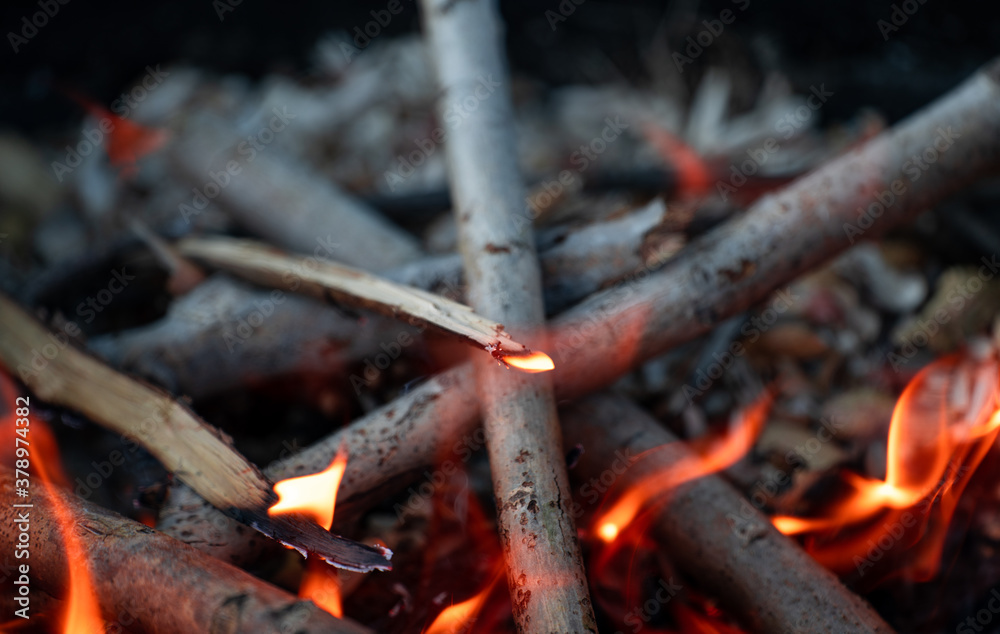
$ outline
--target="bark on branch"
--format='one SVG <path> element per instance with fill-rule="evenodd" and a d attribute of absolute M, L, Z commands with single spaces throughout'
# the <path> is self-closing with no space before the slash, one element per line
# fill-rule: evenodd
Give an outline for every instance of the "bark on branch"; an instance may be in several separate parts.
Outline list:
<path fill-rule="evenodd" d="M 182 254 L 213 266 L 220 267 L 258 283 L 279 288 L 293 280 L 293 290 L 332 302 L 367 309 L 383 315 L 403 320 L 414 326 L 429 326 L 441 333 L 492 352 L 495 357 L 526 355 L 531 350 L 510 337 L 503 325 L 475 313 L 467 306 L 423 290 L 405 286 L 355 268 L 327 261 L 317 263 L 311 268 L 305 268 L 305 257 L 276 253 L 272 247 L 256 242 L 226 238 L 187 239 L 178 245 Z"/>
<path fill-rule="evenodd" d="M 454 210 L 468 288 L 468 300 L 473 309 L 517 332 L 534 333 L 544 327 L 541 272 L 534 246 L 526 190 L 519 174 L 507 75 L 503 60 L 502 29 L 495 5 L 488 0 L 422 0 L 421 9 L 428 47 L 439 86 L 438 111 L 444 121 L 448 112 L 472 96 L 479 101 L 460 126 L 449 132 L 445 148 Z M 568 507 L 570 498 L 553 391 L 547 374 L 533 375 L 510 372 L 487 359 L 473 360 L 497 508 L 499 533 L 505 560 L 515 622 L 520 632 L 597 632 L 576 533 Z M 498 85 L 486 88 L 486 80 Z"/>
<path fill-rule="evenodd" d="M 818 565 L 799 546 L 773 528 L 768 518 L 753 508 L 739 492 L 717 475 L 709 475 L 679 486 L 664 495 L 651 522 L 652 537 L 666 552 L 669 560 L 725 602 L 730 612 L 754 632 L 795 632 L 805 634 L 831 634 L 837 632 L 888 632 L 892 631 L 869 605 L 842 585 L 834 574 Z M 659 449 L 626 469 L 614 486 L 620 492 L 692 455 L 688 447 L 627 398 L 617 395 L 595 395 L 561 410 L 567 447 L 582 444 L 584 451 L 573 474 L 583 482 L 601 475 L 617 458 L 616 451 L 635 456 L 655 447 Z"/>
<path fill-rule="evenodd" d="M 105 621 L 118 628 L 107 631 L 138 631 L 186 634 L 193 632 L 265 632 L 279 634 L 290 632 L 363 634 L 369 630 L 354 622 L 334 617 L 307 601 L 303 601 L 239 569 L 219 561 L 168 536 L 66 493 L 60 495 L 61 502 L 75 521 L 71 528 L 85 552 L 86 561 L 70 561 L 58 517 L 49 493 L 42 486 L 32 486 L 31 509 L 15 509 L 9 504 L 0 505 L 0 547 L 12 554 L 21 532 L 13 522 L 18 514 L 27 512 L 30 529 L 30 558 L 18 561 L 28 564 L 31 592 L 41 591 L 57 598 L 67 596 L 69 585 L 68 567 L 86 565 Z M 0 498 L 14 501 L 14 473 L 0 466 Z"/>

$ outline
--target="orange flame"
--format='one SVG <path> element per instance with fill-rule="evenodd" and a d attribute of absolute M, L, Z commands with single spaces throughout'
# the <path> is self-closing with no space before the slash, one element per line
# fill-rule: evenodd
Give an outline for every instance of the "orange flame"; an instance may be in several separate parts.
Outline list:
<path fill-rule="evenodd" d="M 56 444 L 51 432 L 41 420 L 29 416 L 29 424 L 19 428 L 15 426 L 15 399 L 17 393 L 13 385 L 4 373 L 0 371 L 0 397 L 10 413 L 0 420 L 0 427 L 12 430 L 28 428 L 29 474 L 37 474 L 39 482 L 46 492 L 50 510 L 56 518 L 69 564 L 69 593 L 63 628 L 64 634 L 94 634 L 105 631 L 105 626 L 94 590 L 85 549 L 74 531 L 77 519 L 70 507 L 63 501 L 63 497 L 55 483 L 64 483 L 68 481 L 59 466 L 59 456 Z M 31 504 L 30 496 L 20 502 Z"/>
<path fill-rule="evenodd" d="M 85 550 L 73 530 L 76 520 L 71 510 L 65 505 L 59 492 L 48 482 L 46 472 L 41 461 L 37 461 L 34 465 L 48 494 L 52 509 L 58 521 L 70 566 L 69 572 L 70 584 L 69 597 L 64 628 L 64 634 L 96 633 L 105 631 L 105 624 L 101 617 L 99 606 L 93 587 Z"/>
<path fill-rule="evenodd" d="M 338 489 L 346 468 L 348 456 L 343 444 L 331 463 L 324 471 L 311 475 L 285 479 L 275 484 L 274 490 L 280 498 L 267 512 L 272 515 L 288 513 L 302 513 L 329 531 L 332 526 Z M 343 616 L 340 582 L 337 571 L 319 559 L 309 559 L 300 585 L 299 596 L 313 601 L 317 606 L 339 619 Z"/>
<path fill-rule="evenodd" d="M 279 500 L 267 510 L 270 515 L 277 515 L 289 513 L 298 513 L 308 516 L 328 531 L 332 526 L 337 492 L 347 464 L 347 451 L 342 445 L 332 462 L 324 471 L 314 474 L 281 480 L 274 485 L 274 491 L 279 495 Z"/>
<path fill-rule="evenodd" d="M 460 632 L 472 631 L 471 628 L 494 586 L 504 573 L 502 567 L 491 581 L 478 593 L 472 597 L 464 601 L 445 608 L 424 631 L 423 634 L 456 634 Z"/>
<path fill-rule="evenodd" d="M 710 439 L 703 450 L 692 453 L 662 469 L 646 475 L 626 491 L 609 510 L 599 517 L 596 523 L 598 537 L 606 543 L 614 541 L 623 530 L 651 500 L 664 494 L 684 483 L 724 469 L 735 463 L 751 449 L 766 420 L 773 398 L 771 391 L 765 391 L 758 399 L 735 417 L 731 432 L 720 438 Z M 659 449 L 655 448 L 640 455 L 639 459 Z"/>
<path fill-rule="evenodd" d="M 860 565 L 858 572 L 872 562 L 864 559 L 873 544 L 902 544 L 900 548 L 909 548 L 919 539 L 918 551 L 900 573 L 905 572 L 918 580 L 929 578 L 935 572 L 942 550 L 946 530 L 961 494 L 975 469 L 994 443 L 1000 430 L 1000 367 L 995 357 L 979 361 L 953 354 L 926 367 L 912 380 L 898 400 L 890 425 L 885 480 L 875 480 L 852 474 L 846 478 L 850 491 L 844 498 L 831 505 L 822 516 L 814 518 L 776 517 L 771 519 L 777 529 L 785 534 L 818 533 L 853 526 L 853 532 L 833 538 L 821 536 L 807 547 L 815 558 L 836 571 L 844 571 Z M 867 521 L 871 526 L 857 526 Z"/>
<path fill-rule="evenodd" d="M 307 560 L 306 570 L 299 589 L 299 597 L 312 600 L 319 607 L 337 618 L 343 618 L 341 586 L 337 569 L 316 558 Z"/>
<path fill-rule="evenodd" d="M 539 351 L 524 355 L 501 355 L 500 360 L 507 365 L 529 373 L 539 373 L 549 371 L 554 369 L 554 362 L 547 354 Z"/>

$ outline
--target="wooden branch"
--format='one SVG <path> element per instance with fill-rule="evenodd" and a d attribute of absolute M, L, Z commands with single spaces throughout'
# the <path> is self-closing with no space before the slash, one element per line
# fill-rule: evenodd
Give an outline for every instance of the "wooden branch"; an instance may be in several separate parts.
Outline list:
<path fill-rule="evenodd" d="M 502 362 L 514 357 L 531 355 L 530 349 L 510 337 L 502 325 L 478 315 L 467 306 L 423 290 L 407 287 L 351 267 L 327 261 L 311 262 L 307 266 L 305 257 L 282 254 L 264 244 L 228 238 L 185 239 L 178 245 L 182 254 L 215 267 L 220 267 L 260 284 L 276 287 L 287 287 L 297 292 L 311 295 L 334 303 L 364 308 L 393 318 L 402 319 L 415 326 L 429 327 L 483 349 Z"/>
<path fill-rule="evenodd" d="M 540 267 L 535 253 L 525 189 L 519 173 L 507 74 L 502 58 L 501 26 L 496 7 L 488 0 L 422 0 L 421 9 L 428 47 L 440 90 L 437 110 L 444 121 L 449 110 L 474 94 L 479 103 L 455 129 L 449 130 L 445 150 L 470 304 L 476 311 L 531 333 L 544 326 L 544 313 Z M 507 578 L 517 630 L 521 632 L 598 632 L 573 522 L 568 507 L 570 498 L 552 387 L 545 375 L 533 376 L 507 372 L 482 360 L 474 365 L 497 508 L 500 539 L 507 566 Z M 484 76 L 499 85 L 484 96 L 480 93 Z"/>
<path fill-rule="evenodd" d="M 122 332 L 91 338 L 87 347 L 120 370 L 152 380 L 170 392 L 196 399 L 237 387 L 299 372 L 309 372 L 321 376 L 341 376 L 348 366 L 377 351 L 381 342 L 395 340 L 400 331 L 399 325 L 388 319 L 374 318 L 361 327 L 358 320 L 312 299 L 280 291 L 256 289 L 218 272 L 171 304 L 166 315 L 154 323 Z"/>
<path fill-rule="evenodd" d="M 591 224 L 564 234 L 553 246 L 542 253 L 541 260 L 546 310 L 548 314 L 558 313 L 591 294 L 630 274 L 659 266 L 677 254 L 683 245 L 683 237 L 678 234 L 663 233 L 658 230 L 666 214 L 666 207 L 662 199 L 656 198 L 647 205 L 619 218 Z"/>
<path fill-rule="evenodd" d="M 1000 63 L 998 59 L 927 107 L 858 148 L 831 161 L 774 194 L 760 199 L 741 215 L 700 237 L 655 273 L 597 294 L 560 316 L 547 348 L 557 364 L 554 379 L 559 396 L 573 396 L 606 386 L 639 363 L 706 332 L 729 317 L 752 307 L 771 293 L 862 240 L 873 239 L 908 220 L 963 187 L 1000 169 Z M 914 161 L 930 149 L 937 153 L 935 163 L 920 161 L 928 168 L 913 179 Z"/>
<path fill-rule="evenodd" d="M 205 113 L 188 122 L 189 132 L 171 146 L 170 157 L 172 163 L 199 193 L 179 213 L 189 222 L 196 220 L 199 205 L 203 207 L 209 203 L 206 192 L 217 191 L 211 202 L 217 203 L 243 225 L 281 247 L 305 253 L 319 254 L 371 270 L 380 271 L 420 258 L 421 252 L 416 239 L 381 216 L 377 211 L 340 189 L 307 165 L 283 154 L 278 147 L 264 146 L 256 150 L 240 140 L 242 136 L 225 118 Z M 297 124 L 293 118 L 286 125 L 290 128 Z M 274 120 L 269 113 L 262 121 Z"/>
<path fill-rule="evenodd" d="M 542 268 L 543 290 L 547 314 L 555 314 L 617 280 L 651 265 L 659 266 L 682 247 L 682 236 L 661 231 L 667 208 L 662 199 L 657 198 L 621 217 L 577 227 L 553 227 L 535 235 Z M 386 272 L 385 276 L 394 281 L 426 290 L 461 288 L 464 283 L 461 258 L 456 254 L 424 258 Z"/>
<path fill-rule="evenodd" d="M 233 566 L 226 564 L 152 529 L 80 499 L 68 492 L 59 495 L 64 508 L 75 520 L 71 528 L 84 549 L 91 580 L 105 620 L 122 630 L 186 634 L 193 632 L 333 632 L 361 634 L 370 630 L 351 621 L 337 618 Z M 58 598 L 68 595 L 68 566 L 81 566 L 81 561 L 70 562 L 63 541 L 62 530 L 49 493 L 42 486 L 32 486 L 31 509 L 15 509 L 9 504 L 0 505 L 0 547 L 13 554 L 20 532 L 13 522 L 19 513 L 28 513 L 30 525 L 30 558 L 19 561 L 28 564 L 33 616 L 38 614 L 34 596 L 38 590 Z M 14 474 L 5 466 L 0 466 L 0 495 L 5 499 L 14 500 Z"/>
<path fill-rule="evenodd" d="M 844 232 L 844 223 L 857 221 L 857 207 L 872 203 L 865 192 L 847 184 L 865 178 L 875 161 L 880 173 L 898 174 L 911 155 L 933 141 L 938 126 L 950 126 L 960 133 L 953 146 L 894 202 L 892 214 L 884 213 L 870 234 L 894 228 L 964 184 L 996 169 L 1000 161 L 1000 69 L 995 66 L 979 73 L 934 105 L 865 145 L 757 203 L 742 216 L 714 229 L 657 272 L 646 271 L 598 294 L 551 324 L 557 368 L 553 375 L 557 395 L 569 398 L 611 382 L 626 370 L 712 328 L 714 324 L 753 306 L 790 280 L 842 252 L 851 242 Z M 413 483 L 428 467 L 444 460 L 460 460 L 465 448 L 474 443 L 478 413 L 470 365 L 460 366 L 430 379 L 399 398 L 310 447 L 267 468 L 273 478 L 318 471 L 330 463 L 341 441 L 347 443 L 351 457 L 338 496 L 338 516 L 350 507 L 356 513 Z M 246 561 L 245 541 L 226 528 L 214 530 L 220 516 L 210 508 L 182 507 L 192 515 L 185 524 L 195 542 L 214 536 L 213 552 L 228 560 Z M 161 518 L 167 522 L 181 510 L 176 507 Z"/>
<path fill-rule="evenodd" d="M 456 466 L 463 461 L 451 452 L 461 451 L 465 457 L 485 445 L 485 436 L 476 427 L 479 409 L 471 369 L 467 364 L 434 377 L 386 405 L 296 454 L 282 456 L 265 469 L 265 474 L 275 480 L 315 473 L 327 467 L 343 441 L 349 459 L 337 496 L 334 529 L 350 526 L 360 515 L 426 473 L 429 465 L 450 461 Z M 243 566 L 252 565 L 269 545 L 240 529 L 238 524 L 212 507 L 187 486 L 172 486 L 157 527 L 174 537 L 227 562 Z"/>
<path fill-rule="evenodd" d="M 754 632 L 830 633 L 835 632 L 891 632 L 871 606 L 845 588 L 834 575 L 811 558 L 798 545 L 774 529 L 769 519 L 751 506 L 739 492 L 717 475 L 709 475 L 676 487 L 657 505 L 650 532 L 672 563 L 722 600 L 730 613 Z M 584 450 L 572 476 L 582 483 L 599 476 L 622 454 L 636 456 L 651 448 L 659 449 L 626 469 L 615 483 L 615 491 L 624 491 L 678 462 L 693 458 L 689 449 L 659 423 L 625 397 L 607 394 L 592 396 L 560 410 L 568 449 L 578 443 Z"/>
<path fill-rule="evenodd" d="M 234 449 L 229 438 L 203 421 L 185 406 L 159 390 L 118 373 L 70 344 L 68 337 L 76 334 L 67 326 L 66 333 L 52 334 L 10 299 L 0 293 L 0 361 L 42 400 L 79 411 L 104 427 L 140 444 L 211 504 L 265 534 L 324 558 L 338 566 L 364 571 L 389 568 L 385 553 L 327 532 L 313 523 L 294 515 L 267 516 L 267 509 L 277 498 L 270 483 L 257 468 Z"/>
<path fill-rule="evenodd" d="M 288 284 L 281 286 L 276 302 L 274 291 L 254 290 L 220 273 L 212 276 L 186 295 L 175 299 L 164 318 L 146 326 L 90 339 L 87 346 L 118 369 L 149 379 L 173 393 L 197 398 L 270 378 L 303 371 L 329 376 L 342 371 L 343 366 L 379 352 L 379 343 L 397 340 L 401 328 L 391 319 L 371 319 L 362 328 L 356 319 L 309 299 L 288 293 Z M 658 200 L 623 217 L 570 230 L 552 230 L 546 240 L 552 244 L 541 256 L 547 313 L 556 312 L 645 265 L 667 259 L 679 245 L 679 240 L 668 235 L 665 242 L 657 230 L 665 212 L 662 201 Z M 454 299 L 461 299 L 464 282 L 459 254 L 423 258 L 385 273 L 387 279 L 431 292 L 446 292 Z"/>

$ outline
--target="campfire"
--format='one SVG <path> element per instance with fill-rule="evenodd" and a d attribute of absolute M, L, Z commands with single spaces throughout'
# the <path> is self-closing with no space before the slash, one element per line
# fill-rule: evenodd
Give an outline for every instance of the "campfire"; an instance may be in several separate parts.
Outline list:
<path fill-rule="evenodd" d="M 612 73 L 597 83 L 548 86 L 504 62 L 503 19 L 490 2 L 423 0 L 415 10 L 391 3 L 349 37 L 330 32 L 315 44 L 309 73 L 273 70 L 252 82 L 186 64 L 151 65 L 112 103 L 62 83 L 45 89 L 79 110 L 73 125 L 38 138 L 0 137 L 0 160 L 18 166 L 20 177 L 0 180 L 0 405 L 4 632 L 421 632 L 993 632 L 1000 621 L 1000 575 L 991 564 L 1000 540 L 1000 241 L 993 217 L 1000 152 L 1000 61 L 991 61 L 897 122 L 862 109 L 843 117 L 824 110 L 841 92 L 831 81 L 795 82 L 776 69 L 752 83 L 732 58 L 701 55 L 750 2 L 706 20 L 680 54 L 653 48 L 641 81 Z M 419 14 L 419 33 L 378 36 L 395 15 Z M 549 25 L 572 20 L 578 4 L 564 2 Z"/>

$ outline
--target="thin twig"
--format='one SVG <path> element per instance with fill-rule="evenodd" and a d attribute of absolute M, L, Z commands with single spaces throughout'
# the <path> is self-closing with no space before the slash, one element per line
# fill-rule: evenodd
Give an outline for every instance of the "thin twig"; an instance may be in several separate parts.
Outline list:
<path fill-rule="evenodd" d="M 428 47 L 439 85 L 438 111 L 443 121 L 450 110 L 471 97 L 478 100 L 477 108 L 467 108 L 464 122 L 450 131 L 445 146 L 452 198 L 467 281 L 469 304 L 478 312 L 530 333 L 544 324 L 541 272 L 534 246 L 525 189 L 518 168 L 507 76 L 502 57 L 502 29 L 495 5 L 488 0 L 422 0 L 421 6 Z M 597 632 L 597 628 L 569 504 L 569 490 L 552 387 L 545 375 L 529 376 L 504 371 L 495 364 L 474 363 L 498 516 L 498 528 L 505 560 L 515 622 L 520 632 Z M 485 93 L 484 82 L 492 80 L 497 86 L 494 93 Z"/>
<path fill-rule="evenodd" d="M 279 253 L 272 248 L 256 242 L 226 238 L 188 239 L 179 243 L 179 251 L 184 255 L 234 273 L 260 284 L 280 287 L 291 284 L 296 292 L 307 294 L 335 303 L 363 308 L 391 317 L 405 320 L 415 326 L 426 326 L 484 349 L 501 361 L 513 361 L 515 357 L 531 355 L 529 348 L 509 337 L 503 325 L 476 314 L 467 306 L 432 293 L 402 285 L 352 267 L 327 261 L 313 261 L 306 267 L 306 257 Z"/>

